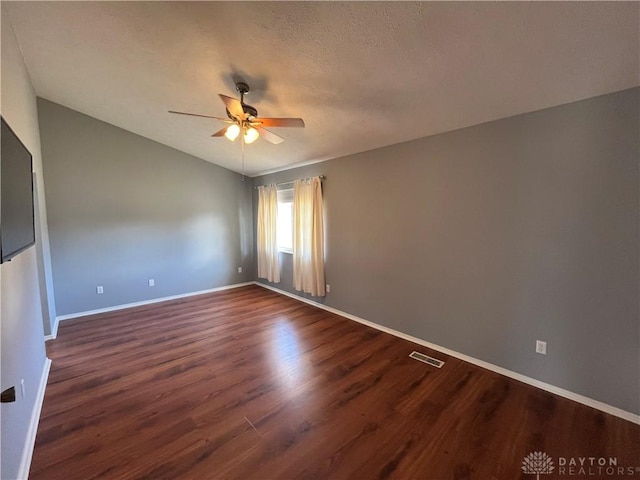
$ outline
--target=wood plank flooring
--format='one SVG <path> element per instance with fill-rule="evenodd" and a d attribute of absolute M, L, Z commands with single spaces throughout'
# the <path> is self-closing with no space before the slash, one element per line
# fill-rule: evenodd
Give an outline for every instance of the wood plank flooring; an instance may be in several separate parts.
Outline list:
<path fill-rule="evenodd" d="M 29 478 L 36 479 L 346 479 L 536 479 L 521 470 L 523 457 L 534 451 L 546 452 L 557 463 L 553 474 L 539 478 L 628 478 L 608 475 L 606 471 L 587 476 L 560 476 L 557 457 L 616 457 L 619 466 L 640 467 L 640 430 L 639 426 L 356 323 L 256 286 L 246 287 L 69 321 L 61 324 L 57 340 L 47 343 L 48 355 L 53 360 Z M 407 357 L 415 349 L 447 362 L 440 370 Z"/>

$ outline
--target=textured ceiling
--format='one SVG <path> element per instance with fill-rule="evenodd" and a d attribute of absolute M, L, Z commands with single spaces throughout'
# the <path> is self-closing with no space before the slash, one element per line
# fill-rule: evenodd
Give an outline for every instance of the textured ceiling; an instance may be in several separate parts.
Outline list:
<path fill-rule="evenodd" d="M 246 171 L 251 175 L 301 163 L 337 157 L 615 91 L 639 85 L 639 3 L 546 2 L 542 3 L 270 2 L 3 2 L 19 41 L 37 95 L 235 171 L 241 170 L 241 143 L 208 136 L 222 126 L 217 121 L 169 115 L 169 109 L 224 116 L 224 108 L 216 94 L 235 95 L 234 79 L 243 79 L 253 88 L 245 101 L 257 107 L 262 116 L 302 116 L 306 121 L 306 129 L 273 129 L 286 140 L 277 146 L 260 140 L 246 147 Z"/>

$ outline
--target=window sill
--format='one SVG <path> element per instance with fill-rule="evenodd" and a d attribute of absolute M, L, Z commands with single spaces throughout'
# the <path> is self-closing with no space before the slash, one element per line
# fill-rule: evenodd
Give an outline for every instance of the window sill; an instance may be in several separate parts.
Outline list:
<path fill-rule="evenodd" d="M 293 253 L 292 249 L 287 249 L 281 248 L 277 251 L 279 251 L 279 253 L 283 253 L 290 254 L 292 255 Z"/>

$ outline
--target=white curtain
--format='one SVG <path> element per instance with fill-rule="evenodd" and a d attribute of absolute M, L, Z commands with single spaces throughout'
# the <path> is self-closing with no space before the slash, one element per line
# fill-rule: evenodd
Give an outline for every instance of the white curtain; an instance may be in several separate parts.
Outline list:
<path fill-rule="evenodd" d="M 293 281 L 295 289 L 316 296 L 325 296 L 323 213 L 321 179 L 318 177 L 294 181 L 293 222 Z"/>
<path fill-rule="evenodd" d="M 278 254 L 277 233 L 277 214 L 278 208 L 277 189 L 275 184 L 258 187 L 258 203 L 257 236 L 258 274 L 258 278 L 265 278 L 269 281 L 275 283 L 280 283 L 280 270 Z"/>

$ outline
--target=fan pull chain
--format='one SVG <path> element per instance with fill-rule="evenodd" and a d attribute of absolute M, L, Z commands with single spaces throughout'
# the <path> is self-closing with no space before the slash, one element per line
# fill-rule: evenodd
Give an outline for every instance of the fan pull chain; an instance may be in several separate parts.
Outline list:
<path fill-rule="evenodd" d="M 241 134 L 242 152 L 242 175 L 241 180 L 244 184 L 245 180 L 245 145 L 244 136 L 242 135 Z"/>

